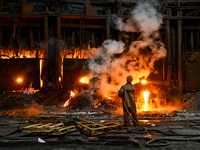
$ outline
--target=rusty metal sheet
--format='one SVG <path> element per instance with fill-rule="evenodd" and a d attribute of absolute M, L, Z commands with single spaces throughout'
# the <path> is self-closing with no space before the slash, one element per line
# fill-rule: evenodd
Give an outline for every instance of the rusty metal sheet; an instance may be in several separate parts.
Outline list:
<path fill-rule="evenodd" d="M 21 90 L 20 89 L 27 87 L 30 87 L 31 82 L 33 82 L 33 86 L 35 89 L 39 89 L 40 87 L 40 74 L 39 59 L 33 58 L 22 58 L 18 59 L 0 59 L 0 91 Z M 22 78 L 22 82 L 21 83 L 17 82 L 17 78 L 20 78 L 18 77 Z"/>
<path fill-rule="evenodd" d="M 198 59 L 197 59 L 194 61 L 191 60 L 190 63 L 186 58 L 185 63 L 185 90 L 199 90 L 200 88 L 200 79 L 199 81 L 200 75 L 200 70 L 199 68 L 200 64 L 200 60 Z"/>

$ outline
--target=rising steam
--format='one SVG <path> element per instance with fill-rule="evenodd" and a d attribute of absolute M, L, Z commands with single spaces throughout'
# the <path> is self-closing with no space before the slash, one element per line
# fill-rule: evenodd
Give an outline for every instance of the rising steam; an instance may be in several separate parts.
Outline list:
<path fill-rule="evenodd" d="M 92 84 L 91 89 L 95 89 L 99 91 L 97 92 L 102 95 L 106 93 L 116 92 L 119 87 L 125 84 L 127 75 L 132 75 L 134 79 L 132 83 L 137 83 L 141 77 L 147 77 L 151 73 L 154 68 L 154 60 L 162 58 L 166 56 L 166 52 L 165 45 L 161 42 L 160 37 L 159 29 L 162 23 L 162 14 L 157 10 L 160 6 L 156 0 L 146 2 L 144 1 L 140 1 L 131 12 L 130 18 L 125 22 L 122 21 L 122 18 L 117 17 L 116 15 L 111 17 L 113 23 L 118 30 L 125 32 L 131 32 L 139 34 L 138 38 L 133 41 L 128 48 L 125 42 L 119 41 L 109 39 L 104 41 L 101 48 L 96 49 L 92 49 L 88 52 L 89 58 L 97 58 L 101 61 L 89 60 L 89 66 L 90 74 L 91 78 L 95 78 L 98 79 L 98 84 Z M 138 59 L 132 59 L 133 57 Z"/>

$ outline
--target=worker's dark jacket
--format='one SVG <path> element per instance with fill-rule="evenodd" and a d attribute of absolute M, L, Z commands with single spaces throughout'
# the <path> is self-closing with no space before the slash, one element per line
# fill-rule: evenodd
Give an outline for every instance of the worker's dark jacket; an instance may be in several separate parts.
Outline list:
<path fill-rule="evenodd" d="M 118 92 L 118 96 L 123 98 L 123 100 L 124 100 L 127 107 L 134 107 L 135 105 L 135 86 L 130 83 L 126 83 L 128 84 L 123 85 Z"/>

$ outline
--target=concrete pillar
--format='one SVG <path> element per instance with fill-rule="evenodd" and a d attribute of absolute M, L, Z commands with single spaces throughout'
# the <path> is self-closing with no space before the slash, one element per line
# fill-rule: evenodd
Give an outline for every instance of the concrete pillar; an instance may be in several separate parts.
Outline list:
<path fill-rule="evenodd" d="M 171 78 L 172 74 L 172 69 L 171 65 L 168 64 L 171 63 L 172 63 L 172 53 L 171 49 L 170 34 L 170 21 L 168 18 L 166 21 L 166 25 L 167 43 L 166 42 L 167 46 L 167 53 L 168 51 L 167 55 L 168 53 L 167 62 L 168 60 L 167 69 L 167 86 L 170 87 Z M 170 16 L 171 16 L 171 9 L 167 9 L 167 15 Z"/>
<path fill-rule="evenodd" d="M 182 21 L 180 18 L 178 21 L 178 32 L 177 36 L 178 34 L 177 43 L 177 47 L 178 63 L 178 73 L 179 87 L 181 88 L 183 87 L 182 83 L 183 85 L 182 78 L 182 46 L 181 48 L 182 44 L 181 46 L 182 42 L 181 44 L 182 38 Z M 182 11 L 180 10 L 178 10 L 177 14 L 178 16 L 182 16 Z"/>

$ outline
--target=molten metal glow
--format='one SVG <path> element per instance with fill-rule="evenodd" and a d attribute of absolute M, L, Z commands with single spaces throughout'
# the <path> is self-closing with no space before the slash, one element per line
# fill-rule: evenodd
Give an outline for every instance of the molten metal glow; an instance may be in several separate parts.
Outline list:
<path fill-rule="evenodd" d="M 142 80 L 141 81 L 142 84 L 146 84 L 148 82 L 144 79 Z"/>
<path fill-rule="evenodd" d="M 144 111 L 148 111 L 148 100 L 149 92 L 147 91 L 145 91 L 143 92 L 145 104 L 144 105 Z"/>
<path fill-rule="evenodd" d="M 80 80 L 80 82 L 85 84 L 89 84 L 89 78 L 87 77 L 82 77 Z"/>
<path fill-rule="evenodd" d="M 75 95 L 76 94 L 72 91 L 70 91 L 70 97 L 63 105 L 63 107 L 66 107 L 70 104 L 71 100 Z"/>
<path fill-rule="evenodd" d="M 105 97 L 109 99 L 113 99 L 108 96 L 107 95 L 105 92 Z"/>
<path fill-rule="evenodd" d="M 21 83 L 22 82 L 22 78 L 17 78 L 17 82 Z"/>
<path fill-rule="evenodd" d="M 78 49 L 80 48 L 75 48 L 77 49 L 71 50 L 66 49 L 60 53 L 60 55 L 62 59 L 62 63 L 59 65 L 61 65 L 60 70 L 61 68 L 61 76 L 63 79 L 63 59 L 65 58 L 69 58 L 84 59 L 88 59 L 88 54 L 84 52 L 85 51 Z"/>
<path fill-rule="evenodd" d="M 38 57 L 39 58 L 44 58 L 44 50 L 26 50 L 22 49 L 24 50 L 19 50 L 18 55 L 17 59 L 18 58 L 36 58 L 36 54 Z M 0 55 L 6 55 L 6 57 L 1 57 L 0 59 L 9 59 L 9 57 L 11 58 L 16 56 L 16 54 L 14 50 L 0 50 Z M 44 86 L 43 85 L 43 82 L 41 78 L 43 64 L 44 60 L 42 59 L 39 60 L 40 70 L 40 87 Z"/>

